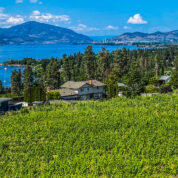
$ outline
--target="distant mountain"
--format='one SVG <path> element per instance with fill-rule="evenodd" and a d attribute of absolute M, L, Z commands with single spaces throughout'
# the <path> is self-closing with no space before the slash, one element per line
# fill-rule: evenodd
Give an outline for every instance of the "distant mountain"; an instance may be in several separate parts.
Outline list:
<path fill-rule="evenodd" d="M 32 21 L 19 25 L 8 28 L 0 29 L 0 44 L 49 44 L 68 43 L 87 43 L 92 41 L 93 40 L 86 36 L 85 35 L 79 34 L 69 29 L 63 28 L 56 26 L 51 25 Z"/>
<path fill-rule="evenodd" d="M 119 36 L 117 36 L 113 38 L 112 38 L 108 41 L 117 42 L 162 42 L 166 43 L 173 42 L 178 42 L 178 30 L 175 31 L 167 32 L 166 33 L 160 32 L 159 31 L 154 33 L 149 34 L 147 33 L 136 32 L 132 33 L 125 33 Z"/>

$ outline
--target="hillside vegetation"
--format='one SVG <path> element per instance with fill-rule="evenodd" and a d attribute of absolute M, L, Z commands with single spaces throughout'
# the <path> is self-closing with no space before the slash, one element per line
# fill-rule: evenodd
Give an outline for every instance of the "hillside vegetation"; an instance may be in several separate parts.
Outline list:
<path fill-rule="evenodd" d="M 178 141 L 177 137 L 178 123 L 178 95 L 162 95 L 159 96 L 143 98 L 139 97 L 134 99 L 119 98 L 108 101 L 98 102 L 91 101 L 87 102 L 70 103 L 39 107 L 30 109 L 30 111 L 26 109 L 8 116 L 0 117 L 0 177 L 135 177 L 174 177 L 178 176 Z"/>

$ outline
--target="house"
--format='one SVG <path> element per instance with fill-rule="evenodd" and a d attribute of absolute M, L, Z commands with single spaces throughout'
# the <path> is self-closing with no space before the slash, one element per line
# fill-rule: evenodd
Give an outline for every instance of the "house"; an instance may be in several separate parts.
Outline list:
<path fill-rule="evenodd" d="M 9 98 L 0 98 L 0 113 L 3 113 L 8 111 L 9 109 L 9 102 L 13 99 Z"/>
<path fill-rule="evenodd" d="M 159 85 L 160 85 L 168 83 L 170 80 L 170 76 L 161 76 L 159 80 L 158 79 Z"/>
<path fill-rule="evenodd" d="M 101 82 L 96 80 L 92 80 L 88 81 L 83 81 L 79 82 L 69 81 L 63 84 L 59 90 L 60 94 L 62 99 L 69 100 L 82 100 L 95 99 L 99 99 L 104 97 L 105 95 L 104 86 L 106 85 Z"/>

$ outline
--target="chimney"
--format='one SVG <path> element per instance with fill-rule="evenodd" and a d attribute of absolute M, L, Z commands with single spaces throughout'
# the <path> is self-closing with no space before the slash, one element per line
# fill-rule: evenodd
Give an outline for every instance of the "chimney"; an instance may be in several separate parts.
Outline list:
<path fill-rule="evenodd" d="M 89 83 L 89 85 L 92 85 L 92 80 L 90 80 Z"/>

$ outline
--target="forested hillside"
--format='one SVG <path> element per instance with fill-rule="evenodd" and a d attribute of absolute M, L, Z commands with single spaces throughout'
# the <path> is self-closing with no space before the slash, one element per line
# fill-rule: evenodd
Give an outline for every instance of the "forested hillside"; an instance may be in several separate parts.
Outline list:
<path fill-rule="evenodd" d="M 141 93 L 146 92 L 146 87 L 154 89 L 151 91 L 157 91 L 159 77 L 163 75 L 172 76 L 169 84 L 168 85 L 174 89 L 178 88 L 178 48 L 174 47 L 154 49 L 146 49 L 128 50 L 125 48 L 111 52 L 104 48 L 97 54 L 94 53 L 91 46 L 85 49 L 84 55 L 80 53 L 68 56 L 64 55 L 62 59 L 55 59 L 57 58 L 39 60 L 35 59 L 27 58 L 20 61 L 16 61 L 12 60 L 5 63 L 7 65 L 16 64 L 25 65 L 27 66 L 22 75 L 21 72 L 15 71 L 12 73 L 11 82 L 11 89 L 15 95 L 20 95 L 23 91 L 23 89 L 31 86 L 36 85 L 44 88 L 49 87 L 53 90 L 54 89 L 58 89 L 64 82 L 69 81 L 81 81 L 95 79 L 104 82 L 107 86 L 106 88 L 109 93 L 109 97 L 113 97 L 118 94 L 117 83 L 121 82 L 128 86 L 129 91 L 127 91 L 128 95 L 133 96 L 138 95 Z M 16 80 L 16 83 L 12 82 Z"/>
<path fill-rule="evenodd" d="M 11 113 L 0 118 L 0 177 L 177 177 L 178 173 L 178 148 L 177 136 L 178 124 L 178 113 L 177 109 L 178 105 L 178 95 L 163 95 L 159 96 L 143 98 L 139 97 L 132 99 L 123 98 L 110 100 L 102 102 L 83 102 L 67 104 L 61 104 L 21 110 L 19 113 Z"/>

